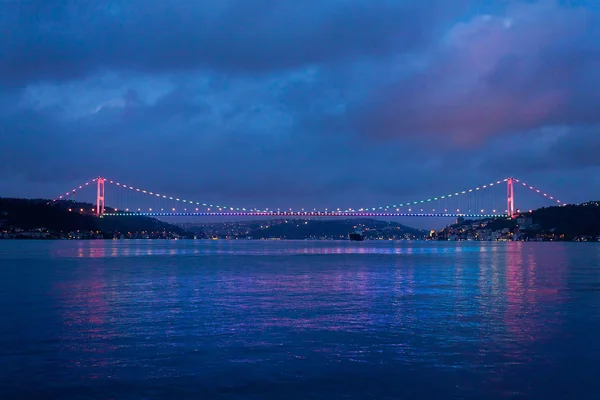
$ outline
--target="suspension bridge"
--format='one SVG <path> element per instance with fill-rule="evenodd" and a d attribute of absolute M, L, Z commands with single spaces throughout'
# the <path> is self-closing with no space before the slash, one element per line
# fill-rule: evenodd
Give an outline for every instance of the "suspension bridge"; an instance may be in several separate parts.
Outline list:
<path fill-rule="evenodd" d="M 484 185 L 453 192 L 438 196 L 392 204 L 367 207 L 312 209 L 276 209 L 249 207 L 236 207 L 206 203 L 143 189 L 103 177 L 97 177 L 51 200 L 53 204 L 71 200 L 86 201 L 95 205 L 89 212 L 101 217 L 121 217 L 134 216 L 167 217 L 190 216 L 207 217 L 213 216 L 224 217 L 238 216 L 243 217 L 275 217 L 279 216 L 316 217 L 443 217 L 476 219 L 481 218 L 513 218 L 519 214 L 519 210 L 516 206 L 515 191 L 516 187 L 523 188 L 525 193 L 532 194 L 543 203 L 538 206 L 565 205 L 561 200 L 519 179 L 512 177 L 501 179 Z M 82 208 L 71 211 L 88 212 Z M 110 207 L 104 205 L 110 199 Z"/>

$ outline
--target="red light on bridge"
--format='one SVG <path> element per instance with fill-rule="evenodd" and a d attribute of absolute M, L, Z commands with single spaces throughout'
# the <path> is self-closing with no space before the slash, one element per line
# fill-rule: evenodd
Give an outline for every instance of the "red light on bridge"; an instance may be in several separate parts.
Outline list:
<path fill-rule="evenodd" d="M 363 208 L 357 210 L 350 208 L 346 209 L 338 208 L 332 208 L 331 212 L 327 207 L 324 212 L 314 210 L 312 215 L 327 216 L 336 216 L 344 214 L 355 213 L 366 216 L 371 216 L 375 215 L 384 216 L 392 215 L 394 210 L 399 213 L 401 210 L 405 210 L 404 206 L 417 205 L 417 203 L 432 202 L 469 193 L 480 192 L 489 187 L 506 182 L 508 187 L 508 191 L 506 199 L 508 204 L 506 212 L 510 217 L 516 212 L 520 212 L 520 210 L 515 210 L 514 193 L 513 183 L 517 183 L 546 199 L 552 200 L 555 204 L 564 205 L 560 200 L 558 200 L 553 196 L 514 178 L 510 177 L 500 181 L 440 197 L 433 197 L 419 201 L 406 203 L 399 206 L 395 205 L 391 206 L 382 206 L 377 209 Z M 52 200 L 54 202 L 78 194 L 77 190 L 90 186 L 90 183 L 97 183 L 96 207 L 90 211 L 99 215 L 103 214 L 104 208 L 104 186 L 105 178 L 98 177 L 91 181 L 77 187 L 70 192 L 67 192 L 57 198 Z M 168 198 L 172 200 L 199 205 L 200 203 L 189 200 L 182 200 L 157 193 L 139 189 L 114 181 L 108 181 L 108 182 L 124 188 L 158 197 Z M 262 215 L 306 215 L 303 207 L 301 213 L 295 211 L 291 208 L 287 211 L 282 211 L 286 208 L 274 209 L 278 211 L 270 211 L 268 208 L 259 210 L 254 208 L 252 212 Z M 239 208 L 203 204 L 203 207 L 207 207 L 209 214 L 213 208 L 217 209 L 212 213 L 226 212 L 238 210 Z M 416 212 L 424 213 L 424 209 L 416 209 Z M 502 213 L 502 211 L 494 209 L 493 213 Z M 461 213 L 461 209 L 457 208 L 455 213 Z M 83 208 L 78 211 L 84 213 L 86 209 Z M 72 213 L 77 209 L 67 209 Z M 479 213 L 484 213 L 486 209 L 481 209 Z M 154 208 L 145 208 L 151 212 Z M 413 212 L 412 209 L 408 209 L 409 214 Z M 199 212 L 199 208 L 195 208 L 195 212 Z M 448 208 L 443 211 L 448 214 Z M 173 208 L 173 212 L 176 213 L 176 208 Z M 467 213 L 467 208 L 462 213 Z M 136 211 L 141 212 L 140 207 Z M 185 207 L 184 212 L 189 211 Z M 432 211 L 435 213 L 438 207 Z M 473 212 L 468 209 L 468 213 Z"/>

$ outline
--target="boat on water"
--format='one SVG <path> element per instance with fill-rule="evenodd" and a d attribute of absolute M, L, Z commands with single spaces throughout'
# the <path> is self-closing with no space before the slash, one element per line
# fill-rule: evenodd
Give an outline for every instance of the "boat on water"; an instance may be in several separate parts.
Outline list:
<path fill-rule="evenodd" d="M 349 234 L 349 239 L 352 241 L 363 241 L 364 239 L 364 234 L 362 230 L 357 230 L 354 232 Z"/>

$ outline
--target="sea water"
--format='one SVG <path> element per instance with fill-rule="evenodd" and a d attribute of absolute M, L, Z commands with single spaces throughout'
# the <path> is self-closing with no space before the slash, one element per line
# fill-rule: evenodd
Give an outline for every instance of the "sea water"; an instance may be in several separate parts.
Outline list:
<path fill-rule="evenodd" d="M 354 242 L 314 241 L 4 241 L 0 242 L 0 399 L 451 399 L 600 399 L 600 243 Z"/>

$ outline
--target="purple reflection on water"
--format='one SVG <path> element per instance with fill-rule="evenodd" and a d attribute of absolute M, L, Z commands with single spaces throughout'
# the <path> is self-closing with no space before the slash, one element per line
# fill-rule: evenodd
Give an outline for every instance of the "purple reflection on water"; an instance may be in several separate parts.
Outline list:
<path fill-rule="evenodd" d="M 241 256 L 252 255 L 327 255 L 358 254 L 434 254 L 439 253 L 452 254 L 466 252 L 478 252 L 485 251 L 474 246 L 468 247 L 457 246 L 447 247 L 436 246 L 425 242 L 395 241 L 379 242 L 363 242 L 333 241 L 321 242 L 299 241 L 278 242 L 260 241 L 213 241 L 139 240 L 117 240 L 113 241 L 80 241 L 64 242 L 52 249 L 51 256 L 58 258 L 87 258 L 128 257 L 176 255 L 237 255 Z"/>
<path fill-rule="evenodd" d="M 584 387 L 593 392 L 600 316 L 592 280 L 599 275 L 598 252 L 593 248 L 560 244 L 500 243 L 467 243 L 233 242 L 99 241 L 18 244 L 18 252 L 2 251 L 0 306 L 5 317 L 0 332 L 6 350 L 0 354 L 1 389 L 14 396 L 55 399 L 77 390 L 86 398 L 129 398 L 132 388 L 161 397 L 194 398 L 186 391 L 200 386 L 208 398 L 219 398 L 229 388 L 236 388 L 235 394 L 224 398 L 265 397 L 277 386 L 297 398 L 331 398 L 341 394 L 356 398 L 401 398 L 407 390 L 421 398 L 511 398 L 515 393 L 532 398 L 586 397 L 564 387 Z M 561 381 L 549 381 L 546 376 L 559 376 Z M 578 363 L 568 362 L 575 354 Z"/>

